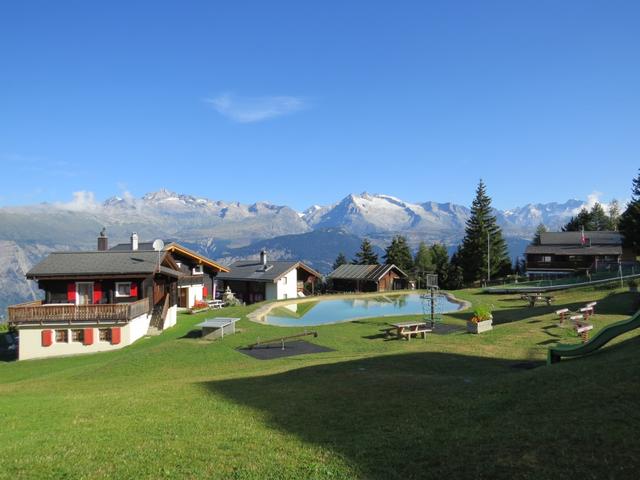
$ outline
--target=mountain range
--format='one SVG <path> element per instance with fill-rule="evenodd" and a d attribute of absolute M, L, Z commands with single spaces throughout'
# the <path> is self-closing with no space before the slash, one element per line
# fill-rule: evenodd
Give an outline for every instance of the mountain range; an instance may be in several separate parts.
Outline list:
<path fill-rule="evenodd" d="M 334 204 L 324 206 L 314 205 L 301 213 L 289 207 L 263 202 L 249 204 L 211 200 L 161 189 L 137 199 L 129 195 L 112 197 L 101 203 L 95 201 L 92 195 L 80 192 L 71 202 L 0 208 L 0 276 L 0 312 L 9 304 L 30 299 L 38 294 L 34 283 L 24 280 L 24 273 L 45 255 L 56 250 L 95 249 L 97 233 L 106 226 L 111 244 L 126 241 L 134 230 L 144 240 L 159 238 L 177 241 L 223 263 L 254 256 L 262 248 L 268 249 L 271 258 L 295 258 L 305 261 L 323 273 L 330 271 L 332 262 L 340 251 L 352 258 L 364 237 L 370 238 L 380 253 L 393 235 L 404 234 L 414 249 L 420 241 L 445 243 L 451 252 L 461 240 L 470 211 L 467 207 L 450 203 L 425 202 L 411 203 L 389 195 L 363 193 L 349 195 Z M 577 200 L 569 200 L 563 203 L 531 204 L 508 210 L 494 212 L 503 230 L 513 258 L 520 256 L 538 224 L 543 223 L 550 229 L 558 229 L 587 202 Z"/>

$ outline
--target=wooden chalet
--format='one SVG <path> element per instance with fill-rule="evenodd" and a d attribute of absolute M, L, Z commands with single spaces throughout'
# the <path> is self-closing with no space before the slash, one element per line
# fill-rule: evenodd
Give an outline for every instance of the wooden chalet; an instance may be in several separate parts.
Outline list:
<path fill-rule="evenodd" d="M 396 266 L 392 264 L 388 265 L 358 265 L 346 264 L 339 267 L 328 275 L 331 290 L 341 292 L 382 292 L 392 290 L 400 290 L 408 288 L 408 275 Z"/>
<path fill-rule="evenodd" d="M 19 330 L 19 359 L 41 358 L 111 350 L 131 344 L 143 336 L 173 326 L 176 322 L 179 280 L 184 275 L 170 251 L 124 250 L 107 250 L 107 240 L 104 231 L 98 239 L 98 251 L 53 252 L 27 272 L 26 277 L 37 282 L 40 289 L 44 291 L 44 300 L 8 307 L 8 323 Z M 131 245 L 136 246 L 138 237 L 134 233 Z"/>
<path fill-rule="evenodd" d="M 529 245 L 525 251 L 526 259 L 526 270 L 529 275 L 563 275 L 618 269 L 619 264 L 635 263 L 635 256 L 632 250 L 625 247 L 622 234 L 618 232 L 608 231 L 594 231 L 572 232 L 548 232 L 540 234 L 540 243 L 535 245 Z"/>
<path fill-rule="evenodd" d="M 314 294 L 316 289 L 316 284 L 322 275 L 310 267 L 299 261 L 268 261 L 266 251 L 261 251 L 259 260 L 238 261 L 230 265 L 228 272 L 220 273 L 218 277 L 224 288 L 229 288 L 237 298 L 245 303 L 250 304 L 266 300 L 276 300 L 296 298 Z"/>
<path fill-rule="evenodd" d="M 229 272 L 227 268 L 200 254 L 176 242 L 165 242 L 164 252 L 169 253 L 175 261 L 177 268 L 182 274 L 178 281 L 178 308 L 191 308 L 196 302 L 204 300 L 210 296 L 215 299 L 219 292 L 217 288 L 217 277 L 220 272 Z M 132 243 L 122 243 L 113 247 L 111 251 L 130 251 L 134 249 Z M 135 249 L 141 251 L 153 251 L 153 242 L 140 242 Z"/>

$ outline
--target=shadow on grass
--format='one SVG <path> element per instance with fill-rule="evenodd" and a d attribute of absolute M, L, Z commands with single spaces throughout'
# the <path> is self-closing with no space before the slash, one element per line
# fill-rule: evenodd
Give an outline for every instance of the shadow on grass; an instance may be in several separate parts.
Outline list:
<path fill-rule="evenodd" d="M 620 435 L 633 435 L 635 427 L 614 424 L 615 429 L 598 429 L 598 443 L 582 441 L 609 414 L 629 402 L 631 412 L 635 397 L 636 384 L 629 385 L 629 392 L 602 388 L 619 381 L 624 372 L 619 367 L 610 372 L 606 360 L 618 351 L 627 355 L 617 362 L 632 372 L 639 364 L 637 359 L 629 364 L 630 352 L 640 345 L 637 337 L 629 350 L 622 344 L 611 347 L 595 361 L 528 370 L 540 366 L 540 362 L 488 358 L 440 353 L 417 353 L 387 356 L 307 367 L 276 374 L 202 383 L 206 390 L 258 411 L 270 427 L 294 435 L 304 442 L 335 453 L 353 468 L 357 477 L 374 479 L 443 478 L 526 478 L 551 478 L 606 474 L 608 465 L 617 464 L 633 469 L 618 443 Z M 596 420 L 589 420 L 595 408 L 600 412 Z M 637 469 L 640 460 L 631 461 Z M 567 368 L 575 372 L 567 376 Z"/>

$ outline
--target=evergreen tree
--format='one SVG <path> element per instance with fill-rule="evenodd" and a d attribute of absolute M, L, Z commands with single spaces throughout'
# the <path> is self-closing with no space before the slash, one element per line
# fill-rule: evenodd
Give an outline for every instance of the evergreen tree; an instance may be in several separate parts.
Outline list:
<path fill-rule="evenodd" d="M 571 218 L 567 224 L 561 229 L 564 231 L 580 231 L 584 228 L 585 231 L 593 230 L 592 226 L 591 215 L 589 211 L 584 207 L 580 211 L 577 216 Z"/>
<path fill-rule="evenodd" d="M 433 273 L 435 268 L 433 263 L 430 249 L 425 242 L 421 242 L 416 253 L 414 260 L 414 269 L 418 285 L 424 284 L 427 273 Z"/>
<path fill-rule="evenodd" d="M 609 225 L 609 230 L 617 231 L 619 227 L 620 215 L 620 209 L 619 202 L 614 198 L 609 205 L 608 211 Z"/>
<path fill-rule="evenodd" d="M 541 241 L 541 235 L 542 233 L 546 233 L 548 231 L 545 225 L 541 223 L 536 229 L 535 235 L 533 241 L 533 245 L 540 245 Z"/>
<path fill-rule="evenodd" d="M 355 254 L 355 257 L 352 263 L 360 265 L 379 265 L 379 260 L 378 255 L 374 252 L 373 247 L 371 243 L 368 239 L 364 239 L 361 244 L 360 251 Z"/>
<path fill-rule="evenodd" d="M 508 256 L 507 247 L 496 219 L 492 212 L 491 199 L 487 194 L 485 185 L 481 179 L 476 190 L 476 196 L 472 203 L 470 218 L 467 220 L 464 239 L 458 253 L 460 265 L 463 270 L 464 282 L 472 282 L 487 279 L 489 272 L 492 277 L 510 272 L 511 268 L 511 262 Z M 488 269 L 487 254 L 490 253 L 490 273 Z"/>
<path fill-rule="evenodd" d="M 444 286 L 447 280 L 449 267 L 449 258 L 448 253 L 446 247 L 442 244 L 436 243 L 431 246 L 430 251 L 433 266 L 435 272 L 438 276 L 438 280 L 439 284 Z"/>
<path fill-rule="evenodd" d="M 590 230 L 601 231 L 610 230 L 610 220 L 604 209 L 600 203 L 596 202 L 592 208 L 590 212 L 591 226 Z"/>
<path fill-rule="evenodd" d="M 632 194 L 632 198 L 625 211 L 620 217 L 619 228 L 620 232 L 624 235 L 626 244 L 633 248 L 636 253 L 640 255 L 640 169 L 638 175 L 633 181 Z"/>
<path fill-rule="evenodd" d="M 386 249 L 384 259 L 386 264 L 393 264 L 395 265 L 406 273 L 413 272 L 413 259 L 412 254 L 405 237 L 399 235 L 393 237 L 391 244 Z"/>
<path fill-rule="evenodd" d="M 332 266 L 333 270 L 335 270 L 342 265 L 348 264 L 349 263 L 345 255 L 341 252 L 340 252 L 336 258 Z"/>

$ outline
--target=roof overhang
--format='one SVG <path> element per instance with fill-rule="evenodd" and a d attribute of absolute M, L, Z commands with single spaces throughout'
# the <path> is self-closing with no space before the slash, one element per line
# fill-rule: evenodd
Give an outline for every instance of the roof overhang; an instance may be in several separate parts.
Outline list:
<path fill-rule="evenodd" d="M 221 272 L 226 272 L 227 274 L 230 270 L 227 268 L 183 246 L 176 243 L 171 243 L 164 249 L 170 253 L 173 252 L 177 252 L 183 255 L 188 256 L 202 264 L 206 265 Z"/>

